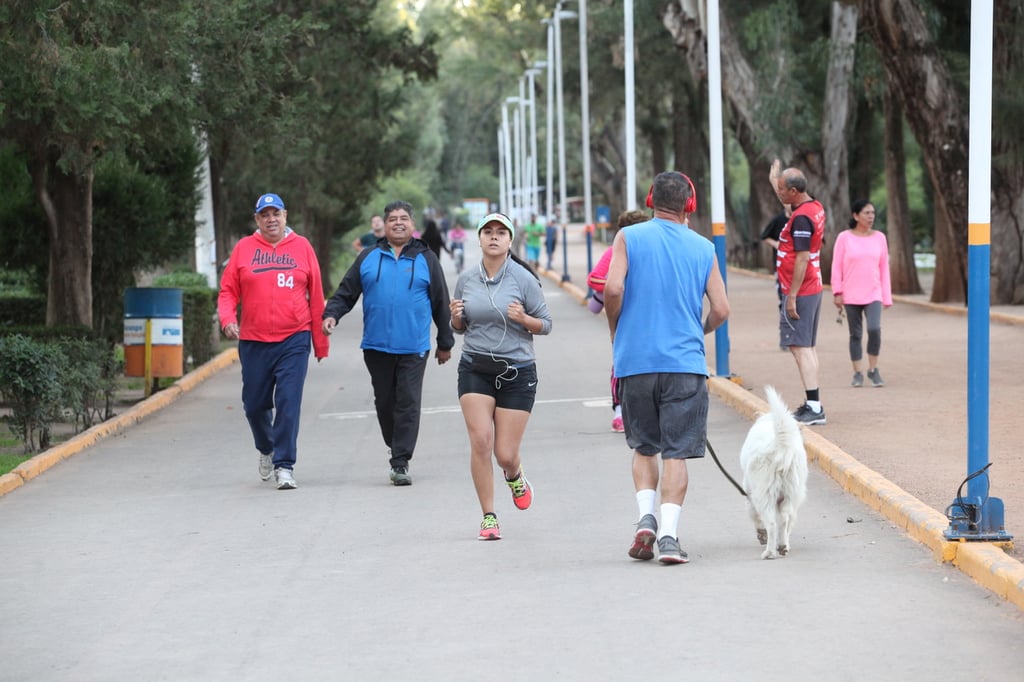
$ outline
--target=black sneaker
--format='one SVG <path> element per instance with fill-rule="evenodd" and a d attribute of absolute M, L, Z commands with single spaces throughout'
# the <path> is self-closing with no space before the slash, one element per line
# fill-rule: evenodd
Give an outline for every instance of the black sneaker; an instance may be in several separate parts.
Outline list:
<path fill-rule="evenodd" d="M 858 371 L 856 371 L 853 376 L 851 383 L 851 387 L 862 387 L 864 382 L 864 377 L 862 373 Z M 870 377 L 870 371 L 869 374 Z"/>
<path fill-rule="evenodd" d="M 874 387 L 882 387 L 886 384 L 880 375 L 879 370 L 876 368 L 868 371 L 867 376 L 872 383 Z"/>
<path fill-rule="evenodd" d="M 398 466 L 392 467 L 389 478 L 394 486 L 407 486 L 412 484 L 412 481 L 406 466 Z"/>
<path fill-rule="evenodd" d="M 806 425 L 822 425 L 826 424 L 826 417 L 823 408 L 819 411 L 813 410 L 808 404 L 804 403 L 793 413 L 794 418 L 799 422 Z"/>

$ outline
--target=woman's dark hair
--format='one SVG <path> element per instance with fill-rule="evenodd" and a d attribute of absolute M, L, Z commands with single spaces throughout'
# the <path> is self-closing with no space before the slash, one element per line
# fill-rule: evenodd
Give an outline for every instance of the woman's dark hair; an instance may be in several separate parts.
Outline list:
<path fill-rule="evenodd" d="M 513 261 L 520 265 L 536 278 L 539 284 L 541 281 L 539 276 L 527 262 L 514 253 L 515 252 L 510 251 L 509 256 Z"/>
<path fill-rule="evenodd" d="M 851 205 L 851 210 L 853 214 L 858 215 L 866 207 L 872 203 L 866 199 L 855 199 Z M 855 218 L 851 218 L 849 222 L 849 228 L 852 229 L 856 226 L 857 222 Z"/>

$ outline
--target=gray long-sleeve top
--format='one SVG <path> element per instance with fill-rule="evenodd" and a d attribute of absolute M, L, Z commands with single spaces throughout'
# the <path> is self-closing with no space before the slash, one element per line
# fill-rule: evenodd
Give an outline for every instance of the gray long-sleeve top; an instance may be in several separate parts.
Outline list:
<path fill-rule="evenodd" d="M 508 305 L 514 301 L 521 302 L 526 314 L 543 321 L 539 334 L 545 335 L 551 332 L 552 320 L 538 281 L 527 269 L 509 258 L 493 279 L 488 278 L 482 267 L 463 271 L 455 284 L 454 298 L 463 300 L 465 330 L 455 332 L 464 335 L 463 352 L 468 355 L 489 354 L 507 359 L 520 365 L 535 361 L 533 335 L 520 324 L 510 321 L 507 316 Z"/>

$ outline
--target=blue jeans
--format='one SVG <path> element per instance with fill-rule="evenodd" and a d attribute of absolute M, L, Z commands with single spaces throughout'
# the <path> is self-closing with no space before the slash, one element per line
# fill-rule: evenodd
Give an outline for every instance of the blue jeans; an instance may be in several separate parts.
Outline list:
<path fill-rule="evenodd" d="M 255 447 L 263 454 L 273 453 L 274 468 L 293 469 L 296 461 L 301 404 L 311 345 L 311 332 L 303 330 L 279 342 L 239 341 L 238 348 L 242 371 L 242 396 L 243 408 L 254 438 Z"/>

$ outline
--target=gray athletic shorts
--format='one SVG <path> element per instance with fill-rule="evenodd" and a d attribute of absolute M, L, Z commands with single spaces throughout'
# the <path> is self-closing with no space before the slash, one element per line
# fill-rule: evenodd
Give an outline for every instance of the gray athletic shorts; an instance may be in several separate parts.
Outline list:
<path fill-rule="evenodd" d="M 663 459 L 683 459 L 704 457 L 705 451 L 709 397 L 706 376 L 698 374 L 668 373 L 634 375 L 618 378 L 623 420 L 627 444 L 639 454 L 649 456 L 661 453 Z"/>
<path fill-rule="evenodd" d="M 784 302 L 780 309 L 780 346 L 815 347 L 816 342 L 822 294 L 820 293 L 803 296 L 797 296 L 796 301 L 797 312 L 799 319 L 791 319 L 786 312 Z"/>

